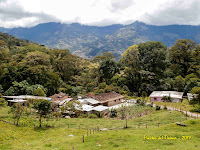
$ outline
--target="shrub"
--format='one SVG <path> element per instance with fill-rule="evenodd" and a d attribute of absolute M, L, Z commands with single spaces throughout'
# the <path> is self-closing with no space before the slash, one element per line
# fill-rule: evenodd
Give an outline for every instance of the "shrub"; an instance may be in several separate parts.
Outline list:
<path fill-rule="evenodd" d="M 160 110 L 162 108 L 160 106 L 156 105 L 156 110 Z"/>
<path fill-rule="evenodd" d="M 98 118 L 97 115 L 93 114 L 90 114 L 88 117 L 88 118 L 93 119 Z"/>
<path fill-rule="evenodd" d="M 112 118 L 117 117 L 117 110 L 115 109 L 111 109 L 110 114 L 111 119 Z"/>
<path fill-rule="evenodd" d="M 151 102 L 151 107 L 153 107 L 153 102 Z"/>
<path fill-rule="evenodd" d="M 81 115 L 77 118 L 87 118 L 87 114 L 82 114 L 84 113 L 80 114 Z"/>
<path fill-rule="evenodd" d="M 0 98 L 0 107 L 3 107 L 7 105 L 7 101 L 3 98 Z"/>
<path fill-rule="evenodd" d="M 165 104 L 164 106 L 164 110 L 167 110 L 167 108 Z"/>

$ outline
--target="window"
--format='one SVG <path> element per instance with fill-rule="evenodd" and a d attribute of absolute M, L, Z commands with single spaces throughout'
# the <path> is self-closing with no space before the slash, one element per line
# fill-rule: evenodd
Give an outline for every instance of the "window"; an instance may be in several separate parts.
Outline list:
<path fill-rule="evenodd" d="M 154 98 L 154 100 L 157 100 L 157 98 Z"/>

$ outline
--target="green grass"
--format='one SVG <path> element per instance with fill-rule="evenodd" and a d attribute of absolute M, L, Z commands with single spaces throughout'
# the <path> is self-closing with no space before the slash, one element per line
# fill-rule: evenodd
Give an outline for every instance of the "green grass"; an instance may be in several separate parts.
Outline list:
<path fill-rule="evenodd" d="M 191 105 L 189 105 L 189 103 L 187 99 L 183 99 L 182 104 L 181 102 L 177 103 L 165 102 L 152 102 L 155 104 L 159 105 L 163 105 L 164 107 L 164 105 L 178 109 L 182 108 L 181 109 L 181 110 L 190 111 L 194 109 L 195 108 Z M 148 102 L 150 102 L 149 100 Z"/>
<path fill-rule="evenodd" d="M 102 128 L 106 127 L 111 129 L 124 127 L 126 121 L 122 120 L 106 119 L 105 118 L 99 119 L 77 118 L 65 119 L 61 119 L 58 121 L 50 119 L 43 122 L 45 124 L 49 124 L 54 125 L 54 128 L 49 128 L 35 129 L 32 127 L 17 127 L 13 125 L 0 121 L 0 149 L 3 150 L 36 150 L 34 149 L 51 150 L 55 149 L 62 150 L 69 150 L 73 148 L 80 150 L 88 150 L 99 149 L 112 150 L 148 149 L 185 149 L 200 149 L 200 119 L 193 120 L 187 119 L 182 113 L 174 111 L 170 112 L 161 110 L 163 111 L 156 111 L 146 116 L 138 118 L 128 120 L 128 129 L 122 129 L 103 131 L 96 131 L 90 135 L 90 128 L 92 129 L 97 127 Z M 144 136 L 151 136 L 158 137 L 164 135 L 180 138 L 183 136 L 189 136 L 193 137 L 189 140 L 148 140 L 144 139 Z M 0 110 L 0 117 L 4 119 L 9 119 L 10 115 L 7 115 L 8 108 L 4 108 Z M 180 121 L 188 124 L 187 127 L 178 126 L 173 122 L 180 122 Z M 20 124 L 25 123 L 24 121 L 32 117 L 23 116 L 22 121 L 21 119 Z M 82 142 L 83 135 L 85 135 L 85 143 Z M 34 123 L 38 125 L 38 121 L 34 119 Z M 75 137 L 68 137 L 71 133 Z M 89 129 L 89 134 L 87 137 L 87 129 Z M 160 127 L 158 127 L 158 123 L 160 123 Z M 145 128 L 147 123 L 147 129 Z"/>

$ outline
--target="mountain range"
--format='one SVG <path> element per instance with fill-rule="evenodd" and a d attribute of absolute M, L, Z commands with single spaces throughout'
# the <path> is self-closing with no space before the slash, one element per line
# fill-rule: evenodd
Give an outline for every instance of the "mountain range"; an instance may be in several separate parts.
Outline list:
<path fill-rule="evenodd" d="M 119 24 L 102 27 L 82 25 L 77 23 L 69 24 L 65 24 L 52 22 L 48 23 L 40 24 L 36 26 L 28 28 L 0 28 L 0 32 L 4 32 L 23 39 L 27 39 L 34 42 L 45 45 L 52 48 L 64 49 L 68 49 L 72 52 L 80 56 L 89 58 L 98 55 L 102 54 L 104 52 L 108 51 L 112 53 L 118 57 L 131 45 L 149 41 L 160 41 L 169 47 L 172 46 L 177 39 L 190 39 L 200 44 L 200 26 L 182 25 L 155 26 L 137 21 L 133 23 L 128 25 L 121 25 Z"/>

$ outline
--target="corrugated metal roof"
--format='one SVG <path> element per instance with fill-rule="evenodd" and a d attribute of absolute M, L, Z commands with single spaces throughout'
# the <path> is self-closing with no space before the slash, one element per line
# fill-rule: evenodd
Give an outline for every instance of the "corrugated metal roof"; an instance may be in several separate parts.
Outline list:
<path fill-rule="evenodd" d="M 68 98 L 61 101 L 58 101 L 59 105 L 61 106 L 68 102 L 72 100 L 74 98 Z"/>
<path fill-rule="evenodd" d="M 21 95 L 17 96 L 3 96 L 6 98 L 19 99 L 45 99 L 50 101 L 51 99 L 51 98 L 39 96 L 25 95 Z"/>
<path fill-rule="evenodd" d="M 85 104 L 83 104 L 82 107 L 82 111 L 91 111 L 93 107 L 93 106 Z"/>
<path fill-rule="evenodd" d="M 109 109 L 109 107 L 104 106 L 100 105 L 99 106 L 93 107 L 92 110 L 99 111 L 103 111 Z"/>
<path fill-rule="evenodd" d="M 183 92 L 171 91 L 153 91 L 150 95 L 149 97 L 157 97 L 170 96 L 171 98 L 175 98 L 182 99 L 183 95 Z"/>
<path fill-rule="evenodd" d="M 84 99 L 79 99 L 78 101 L 81 103 L 85 103 L 96 104 L 100 103 L 100 102 L 92 98 L 86 98 Z"/>
<path fill-rule="evenodd" d="M 27 100 L 19 99 L 15 99 L 11 100 L 7 100 L 10 102 L 13 102 L 18 103 L 25 102 Z"/>

